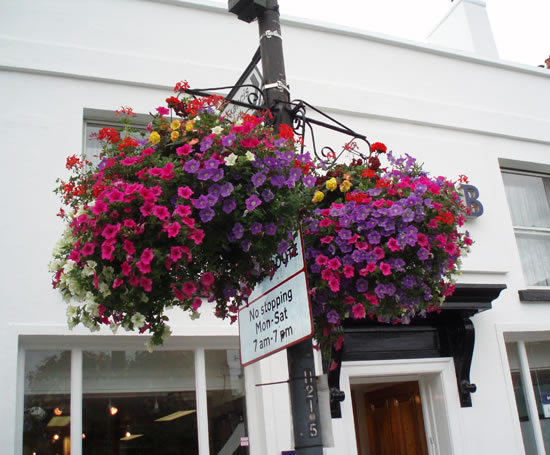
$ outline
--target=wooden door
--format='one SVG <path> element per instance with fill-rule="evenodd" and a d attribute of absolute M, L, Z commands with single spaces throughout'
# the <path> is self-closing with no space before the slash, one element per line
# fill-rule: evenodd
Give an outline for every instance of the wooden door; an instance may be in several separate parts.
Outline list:
<path fill-rule="evenodd" d="M 370 455 L 428 455 L 418 382 L 406 382 L 365 393 L 365 404 L 367 417 L 368 437 L 370 449 Z"/>

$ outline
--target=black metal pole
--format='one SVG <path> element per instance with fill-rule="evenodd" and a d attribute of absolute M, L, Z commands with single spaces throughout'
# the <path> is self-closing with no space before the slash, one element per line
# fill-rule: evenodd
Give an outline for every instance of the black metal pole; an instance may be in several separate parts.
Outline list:
<path fill-rule="evenodd" d="M 242 20 L 249 22 L 257 18 L 259 23 L 260 47 L 264 83 L 263 87 L 267 104 L 274 116 L 274 125 L 285 124 L 291 125 L 292 120 L 289 108 L 290 95 L 286 80 L 280 24 L 278 0 L 228 0 L 229 11 L 237 15 Z M 312 343 L 310 338 L 287 349 L 290 394 L 296 455 L 323 455 L 323 449 L 320 417 Z"/>
<path fill-rule="evenodd" d="M 323 455 L 323 449 L 320 418 L 314 360 L 313 355 L 312 343 L 310 338 L 287 349 L 290 397 L 291 401 L 295 446 L 296 455 Z M 283 52 L 279 10 L 277 0 L 267 0 L 267 7 L 258 15 L 261 58 L 267 104 L 275 117 L 275 126 L 282 123 L 291 125 L 291 118 L 289 108 L 290 95 L 286 81 Z"/>

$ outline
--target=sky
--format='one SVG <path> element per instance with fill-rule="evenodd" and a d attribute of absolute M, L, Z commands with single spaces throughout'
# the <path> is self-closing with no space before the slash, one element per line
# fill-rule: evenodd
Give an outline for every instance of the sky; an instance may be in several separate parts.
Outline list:
<path fill-rule="evenodd" d="M 309 18 L 311 20 L 342 25 L 356 29 L 375 32 L 416 41 L 423 41 L 454 4 L 449 0 L 338 0 L 279 0 L 281 15 Z M 500 58 L 507 61 L 533 66 L 543 64 L 545 59 L 550 56 L 550 0 L 484 0 Z M 226 0 L 214 0 L 222 4 L 227 5 Z"/>

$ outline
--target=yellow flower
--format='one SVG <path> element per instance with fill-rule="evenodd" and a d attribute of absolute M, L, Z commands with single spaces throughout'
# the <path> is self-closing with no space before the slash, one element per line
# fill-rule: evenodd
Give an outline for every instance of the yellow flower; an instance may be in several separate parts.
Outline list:
<path fill-rule="evenodd" d="M 312 201 L 312 203 L 316 203 L 321 202 L 324 198 L 325 196 L 323 192 L 321 191 L 316 191 L 314 194 Z"/>
<path fill-rule="evenodd" d="M 345 192 L 349 191 L 352 185 L 352 183 L 348 180 L 344 180 L 340 185 L 340 191 L 344 193 Z"/>
<path fill-rule="evenodd" d="M 171 140 L 174 142 L 175 141 L 179 138 L 180 134 L 178 131 L 172 131 L 171 136 Z"/>
<path fill-rule="evenodd" d="M 170 125 L 172 130 L 178 130 L 180 128 L 181 124 L 179 120 L 173 120 Z"/>
<path fill-rule="evenodd" d="M 154 131 L 153 130 L 150 134 L 149 139 L 147 140 L 153 144 L 157 144 L 159 143 L 161 138 L 158 132 Z"/>
<path fill-rule="evenodd" d="M 194 126 L 194 121 L 192 120 L 190 120 L 186 122 L 185 129 L 189 132 L 193 130 Z"/>
<path fill-rule="evenodd" d="M 333 191 L 337 188 L 338 184 L 336 178 L 332 178 L 326 181 L 326 188 L 331 191 Z"/>

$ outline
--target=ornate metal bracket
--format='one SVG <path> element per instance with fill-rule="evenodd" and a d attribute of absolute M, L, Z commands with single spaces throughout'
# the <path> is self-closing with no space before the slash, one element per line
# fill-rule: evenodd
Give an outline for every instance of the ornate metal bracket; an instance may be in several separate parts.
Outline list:
<path fill-rule="evenodd" d="M 397 326 L 368 320 L 343 322 L 344 344 L 340 353 L 342 361 L 406 359 L 423 358 L 453 357 L 456 375 L 458 393 L 462 407 L 472 407 L 471 394 L 477 390 L 476 385 L 470 382 L 470 370 L 475 344 L 475 332 L 471 318 L 479 312 L 490 310 L 492 303 L 507 286 L 499 284 L 458 284 L 454 295 L 450 297 L 442 304 L 440 314 L 432 313 L 426 319 L 416 318 L 408 325 Z M 329 388 L 339 389 L 339 370 L 334 370 L 333 374 L 328 376 Z M 340 415 L 340 403 L 336 400 L 331 400 L 331 411 L 334 419 Z"/>

